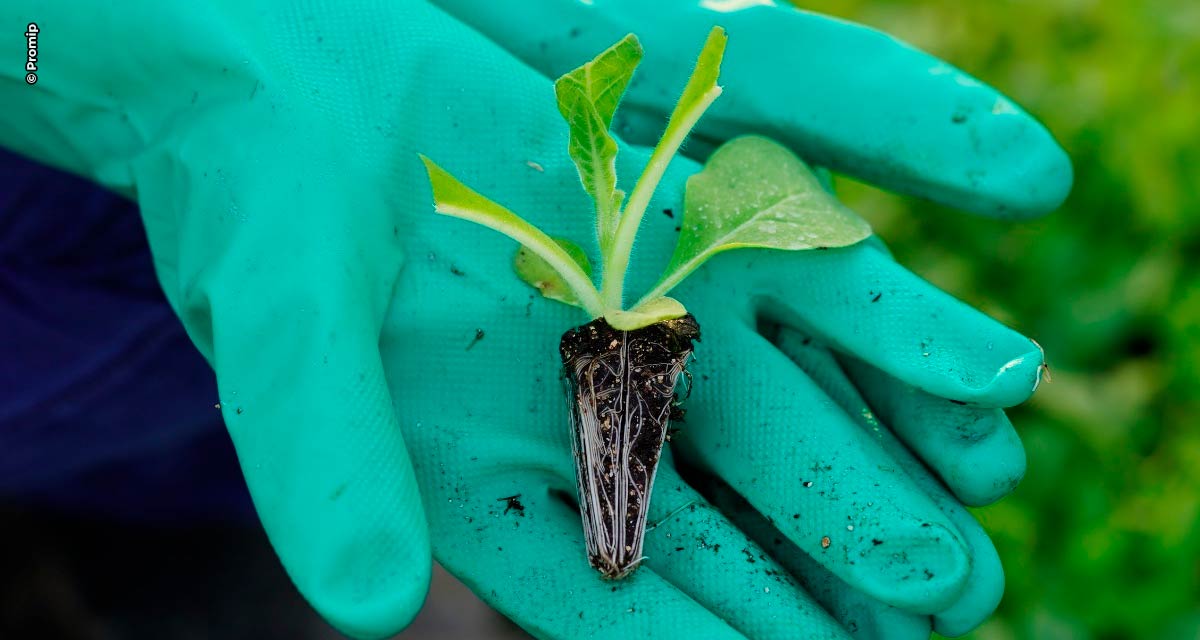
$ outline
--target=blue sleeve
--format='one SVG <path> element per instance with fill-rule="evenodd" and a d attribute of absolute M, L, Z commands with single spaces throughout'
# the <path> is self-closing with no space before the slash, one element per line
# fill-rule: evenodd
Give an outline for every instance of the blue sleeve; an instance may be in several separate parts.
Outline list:
<path fill-rule="evenodd" d="M 189 340 L 159 289 L 136 205 L 87 182 L 0 150 L 0 494 L 6 498 L 160 519 L 233 515 L 241 519 L 251 512 L 234 453 L 215 407 L 217 396 L 213 373 Z"/>

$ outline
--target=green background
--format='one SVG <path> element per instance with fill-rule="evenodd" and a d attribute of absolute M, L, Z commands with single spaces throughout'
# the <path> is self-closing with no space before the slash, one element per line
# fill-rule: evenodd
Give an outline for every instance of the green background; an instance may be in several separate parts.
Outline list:
<path fill-rule="evenodd" d="M 1064 206 L 1046 219 L 1015 224 L 986 221 L 840 179 L 840 194 L 871 221 L 902 262 L 931 281 L 1039 341 L 1046 349 L 1053 380 L 1011 415 L 1029 451 L 1028 476 L 1011 497 L 976 512 L 997 543 L 1008 577 L 1006 596 L 996 616 L 970 637 L 991 640 L 1018 638 L 1200 638 L 1200 435 L 1196 417 L 1200 410 L 1200 3 L 1193 0 L 888 1 L 876 0 L 812 0 L 802 7 L 878 27 L 949 61 L 1014 98 L 1047 125 L 1072 157 L 1076 173 L 1074 191 Z"/>

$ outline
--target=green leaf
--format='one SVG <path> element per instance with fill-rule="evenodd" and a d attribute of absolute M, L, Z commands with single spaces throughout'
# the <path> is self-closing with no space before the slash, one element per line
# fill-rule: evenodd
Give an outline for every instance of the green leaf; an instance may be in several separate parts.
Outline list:
<path fill-rule="evenodd" d="M 421 159 L 425 165 L 433 192 L 437 212 L 477 223 L 505 234 L 542 259 L 546 265 L 560 276 L 565 287 L 573 293 L 579 305 L 595 317 L 603 316 L 603 308 L 600 302 L 599 295 L 588 274 L 568 251 L 543 232 L 512 212 L 469 188 L 422 154 Z"/>
<path fill-rule="evenodd" d="M 686 187 L 682 227 L 676 249 L 663 277 L 646 299 L 663 295 L 706 260 L 718 252 L 741 247 L 751 247 L 796 250 L 839 247 L 854 244 L 871 235 L 870 225 L 824 189 L 817 177 L 802 161 L 782 145 L 763 137 L 747 136 L 727 142 L 710 157 L 703 170 L 689 178 Z"/>
<path fill-rule="evenodd" d="M 687 312 L 683 305 L 677 300 L 667 297 L 659 297 L 641 304 L 629 311 L 611 311 L 604 317 L 609 325 L 616 329 L 623 331 L 631 331 L 663 321 L 683 317 Z"/>
<path fill-rule="evenodd" d="M 536 253 L 523 245 L 517 252 L 514 261 L 514 268 L 520 278 L 540 292 L 544 297 L 575 306 L 582 306 L 578 297 L 554 268 Z M 562 238 L 552 239 L 572 258 L 585 274 L 591 277 L 591 266 L 584 250 L 572 241 Z"/>
<path fill-rule="evenodd" d="M 728 37 L 721 27 L 714 27 L 707 37 L 691 76 L 671 116 L 663 138 L 672 136 L 672 128 L 687 127 L 681 135 L 686 136 L 707 106 L 720 94 L 721 88 L 716 85 Z M 693 113 L 695 118 L 690 118 Z"/>
<path fill-rule="evenodd" d="M 598 239 L 602 253 L 606 251 L 616 230 L 620 207 L 624 193 L 616 189 L 615 159 L 618 149 L 615 141 L 608 132 L 616 109 L 642 56 L 642 49 L 636 37 L 630 34 L 586 64 L 560 77 L 554 84 L 559 110 L 569 126 L 569 153 L 576 165 L 582 183 L 595 202 Z"/>
<path fill-rule="evenodd" d="M 631 194 L 624 213 L 619 221 L 614 242 L 609 252 L 604 250 L 603 300 L 610 306 L 621 307 L 624 281 L 633 244 L 639 225 L 652 196 L 662 178 L 669 163 L 701 116 L 723 90 L 716 84 L 727 40 L 724 30 L 715 26 L 710 32 L 687 84 L 669 119 L 667 126 Z"/>
<path fill-rule="evenodd" d="M 580 67 L 560 77 L 555 84 L 556 94 L 559 98 L 559 106 L 562 111 L 565 93 L 571 103 L 580 98 L 593 107 L 603 123 L 604 129 L 608 129 L 622 96 L 643 56 L 643 50 L 635 34 L 629 34 L 621 40 Z"/>

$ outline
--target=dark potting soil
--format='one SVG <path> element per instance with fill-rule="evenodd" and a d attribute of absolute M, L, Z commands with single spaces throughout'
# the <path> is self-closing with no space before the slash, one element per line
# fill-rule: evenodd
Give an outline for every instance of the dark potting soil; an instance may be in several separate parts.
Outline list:
<path fill-rule="evenodd" d="M 692 315 L 627 332 L 616 330 L 601 318 L 565 332 L 559 345 L 568 386 L 580 503 L 589 560 L 605 577 L 618 578 L 630 573 L 642 559 L 642 545 L 653 479 L 675 405 L 675 387 L 693 352 L 693 341 L 699 339 L 699 326 Z"/>

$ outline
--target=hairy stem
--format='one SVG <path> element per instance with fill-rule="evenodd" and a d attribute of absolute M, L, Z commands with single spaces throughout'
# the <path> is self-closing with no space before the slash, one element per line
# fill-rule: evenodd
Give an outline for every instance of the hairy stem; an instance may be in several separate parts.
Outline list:
<path fill-rule="evenodd" d="M 601 295 L 607 307 L 622 308 L 624 282 L 628 268 L 633 244 L 644 213 L 670 162 L 704 112 L 721 93 L 721 87 L 712 87 L 702 98 L 690 108 L 675 114 L 668 125 L 667 130 L 656 146 L 643 172 L 633 190 L 618 224 L 616 235 L 611 247 L 611 253 L 607 258 L 602 282 Z"/>

